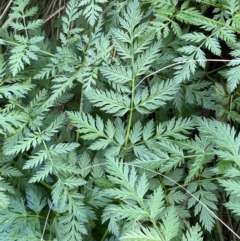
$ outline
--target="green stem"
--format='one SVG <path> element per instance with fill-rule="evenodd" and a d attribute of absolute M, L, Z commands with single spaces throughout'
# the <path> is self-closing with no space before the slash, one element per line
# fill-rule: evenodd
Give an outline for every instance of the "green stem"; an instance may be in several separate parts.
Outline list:
<path fill-rule="evenodd" d="M 127 131 L 124 147 L 124 151 L 122 155 L 122 159 L 124 159 L 125 156 L 127 151 L 128 142 L 131 128 L 133 115 L 134 105 L 134 98 L 135 82 L 135 77 L 133 77 L 132 82 L 132 90 L 131 94 L 132 92 L 131 99 L 131 104 L 129 116 L 128 126 Z"/>
<path fill-rule="evenodd" d="M 50 152 L 44 140 L 43 143 L 45 149 L 47 153 L 47 155 L 51 164 L 53 168 L 54 171 L 54 163 L 50 154 Z M 55 175 L 56 175 L 58 179 L 62 181 L 60 177 L 57 172 L 56 170 Z M 37 128 L 38 130 L 38 132 L 41 136 L 42 133 L 39 127 Z"/>
<path fill-rule="evenodd" d="M 156 221 L 151 218 L 151 221 L 155 229 L 158 233 L 160 238 L 161 238 L 162 241 L 166 240 L 165 239 L 162 234 L 160 230 L 159 229 L 158 224 L 157 226 Z"/>
<path fill-rule="evenodd" d="M 4 23 L 1 28 L 5 30 L 7 29 L 10 24 L 14 19 L 15 18 L 9 17 Z"/>
<path fill-rule="evenodd" d="M 108 229 L 107 228 L 102 238 L 101 237 L 101 241 L 104 241 L 106 238 L 109 232 L 108 233 Z"/>
<path fill-rule="evenodd" d="M 27 26 L 26 21 L 24 14 L 24 12 L 22 12 L 22 16 L 24 16 L 23 19 L 25 30 L 25 34 L 28 40 L 29 40 L 29 38 L 26 26 Z"/>
<path fill-rule="evenodd" d="M 216 223 L 217 235 L 219 241 L 224 241 L 225 240 L 224 236 L 222 232 L 222 228 L 220 223 L 218 219 L 216 219 Z"/>
<path fill-rule="evenodd" d="M 79 109 L 79 113 L 83 112 L 82 111 L 83 101 L 83 88 L 82 88 L 80 100 Z M 80 133 L 78 132 L 77 131 L 76 138 L 76 142 L 80 141 L 79 140 L 79 137 Z"/>
<path fill-rule="evenodd" d="M 135 77 L 136 77 L 134 69 L 135 62 L 134 59 L 134 51 L 133 47 L 134 43 L 134 39 L 135 38 L 131 37 L 131 53 L 132 59 L 131 57 L 132 74 L 132 82 L 131 99 L 131 103 L 130 108 L 129 119 L 128 124 L 126 137 L 124 146 L 124 150 L 122 156 L 123 161 L 126 154 L 127 150 L 127 149 L 130 133 L 131 128 L 132 124 L 133 112 L 134 108 L 134 104 L 135 88 Z M 130 36 L 133 36 L 133 29 L 131 29 L 130 32 Z"/>
<path fill-rule="evenodd" d="M 20 46 L 22 45 L 15 42 L 4 40 L 3 39 L 4 42 L 10 45 L 15 46 Z M 56 55 L 49 52 L 47 52 L 43 50 L 39 50 L 39 52 L 45 55 L 53 57 Z"/>
<path fill-rule="evenodd" d="M 132 120 L 133 112 L 133 108 L 131 103 L 131 107 L 130 114 L 128 124 L 127 132 L 124 146 L 124 151 L 122 157 L 123 160 L 125 156 L 127 151 L 128 142 L 131 128 Z"/>

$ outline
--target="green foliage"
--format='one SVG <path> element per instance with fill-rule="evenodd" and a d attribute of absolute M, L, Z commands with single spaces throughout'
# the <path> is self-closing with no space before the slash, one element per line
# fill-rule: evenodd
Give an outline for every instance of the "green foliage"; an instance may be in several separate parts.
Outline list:
<path fill-rule="evenodd" d="M 206 1 L 154 0 L 109 1 L 105 0 L 69 0 L 58 20 L 51 25 L 57 28 L 54 34 L 45 34 L 42 28 L 45 21 L 38 15 L 39 9 L 29 0 L 14 0 L 8 14 L 10 23 L 4 24 L 0 31 L 1 54 L 0 59 L 0 215 L 0 241 L 30 240 L 73 241 L 112 241 L 119 240 L 128 241 L 149 240 L 168 241 L 237 240 L 239 231 L 240 155 L 239 123 L 240 119 L 239 75 L 240 57 L 239 32 L 240 24 L 239 19 L 240 5 L 238 0 Z"/>

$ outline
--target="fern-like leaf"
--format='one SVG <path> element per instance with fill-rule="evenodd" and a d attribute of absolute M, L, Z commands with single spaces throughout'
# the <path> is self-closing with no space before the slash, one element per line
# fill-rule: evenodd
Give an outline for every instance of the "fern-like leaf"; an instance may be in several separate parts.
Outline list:
<path fill-rule="evenodd" d="M 163 223 L 161 229 L 162 232 L 164 236 L 166 241 L 170 241 L 171 240 L 175 237 L 176 237 L 179 229 L 179 218 L 175 210 L 174 211 L 174 207 L 170 207 L 170 208 L 166 210 L 166 213 L 164 218 L 163 219 Z"/>
<path fill-rule="evenodd" d="M 121 237 L 120 240 L 127 241 L 147 241 L 145 240 L 152 241 L 164 241 L 160 236 L 158 232 L 155 229 L 151 228 L 147 228 L 143 227 L 142 228 L 141 230 L 137 230 L 128 232 Z"/>
<path fill-rule="evenodd" d="M 203 241 L 203 237 L 202 236 L 203 232 L 202 232 L 200 227 L 197 223 L 197 225 L 190 227 L 191 228 L 187 231 L 186 235 L 183 235 L 182 241 Z"/>
<path fill-rule="evenodd" d="M 114 114 L 116 116 L 123 116 L 130 108 L 130 100 L 128 96 L 127 96 L 123 99 L 122 95 L 119 94 L 112 91 L 105 91 L 90 89 L 84 92 L 86 97 L 93 105 L 110 114 Z"/>
<path fill-rule="evenodd" d="M 134 100 L 134 102 L 136 110 L 140 112 L 140 113 L 147 114 L 166 104 L 166 102 L 174 98 L 174 94 L 179 90 L 179 84 L 172 80 L 173 81 L 159 81 L 159 83 L 153 84 L 152 85 L 149 92 L 147 86 L 144 90 L 140 91 L 142 90 L 137 91 Z"/>

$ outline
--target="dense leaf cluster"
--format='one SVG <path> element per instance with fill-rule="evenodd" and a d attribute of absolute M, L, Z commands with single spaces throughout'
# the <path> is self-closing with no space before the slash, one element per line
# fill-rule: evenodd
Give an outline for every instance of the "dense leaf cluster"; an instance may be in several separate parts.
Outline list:
<path fill-rule="evenodd" d="M 50 240 L 57 241 L 116 241 L 136 241 L 140 240 L 177 241 L 224 240 L 225 236 L 230 235 L 234 240 L 238 239 L 240 210 L 239 202 L 240 184 L 239 88 L 240 56 L 239 31 L 240 4 L 238 0 L 206 0 L 202 1 L 154 0 L 109 1 L 105 0 L 69 0 L 61 19 L 61 31 L 55 36 L 46 36 L 42 29 L 43 20 L 34 18 L 39 8 L 29 6 L 31 0 L 14 0 L 9 16 L 11 23 L 6 27 L 0 29 L 0 96 L 1 100 L 0 119 L 0 241 Z"/>

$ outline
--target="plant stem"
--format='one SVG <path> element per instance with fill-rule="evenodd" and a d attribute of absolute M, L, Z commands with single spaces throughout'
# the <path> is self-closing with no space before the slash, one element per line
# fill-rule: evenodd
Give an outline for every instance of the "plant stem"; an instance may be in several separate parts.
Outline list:
<path fill-rule="evenodd" d="M 80 100 L 79 109 L 79 113 L 83 112 L 82 111 L 83 99 L 83 88 L 82 88 Z M 76 138 L 76 142 L 78 142 L 79 141 L 79 137 L 80 133 L 78 132 L 77 131 Z"/>
<path fill-rule="evenodd" d="M 222 232 L 222 228 L 220 223 L 218 219 L 216 219 L 216 227 L 219 241 L 224 241 L 225 240 Z"/>
<path fill-rule="evenodd" d="M 132 80 L 132 85 L 131 100 L 131 104 L 129 116 L 128 126 L 127 131 L 124 147 L 124 151 L 122 157 L 123 160 L 125 156 L 127 151 L 128 142 L 131 128 L 133 115 L 134 105 L 134 95 L 135 91 L 134 93 L 135 85 L 135 77 L 133 77 Z"/>
<path fill-rule="evenodd" d="M 109 232 L 108 233 L 108 229 L 107 228 L 102 238 L 101 237 L 101 241 L 104 241 L 106 238 Z"/>

